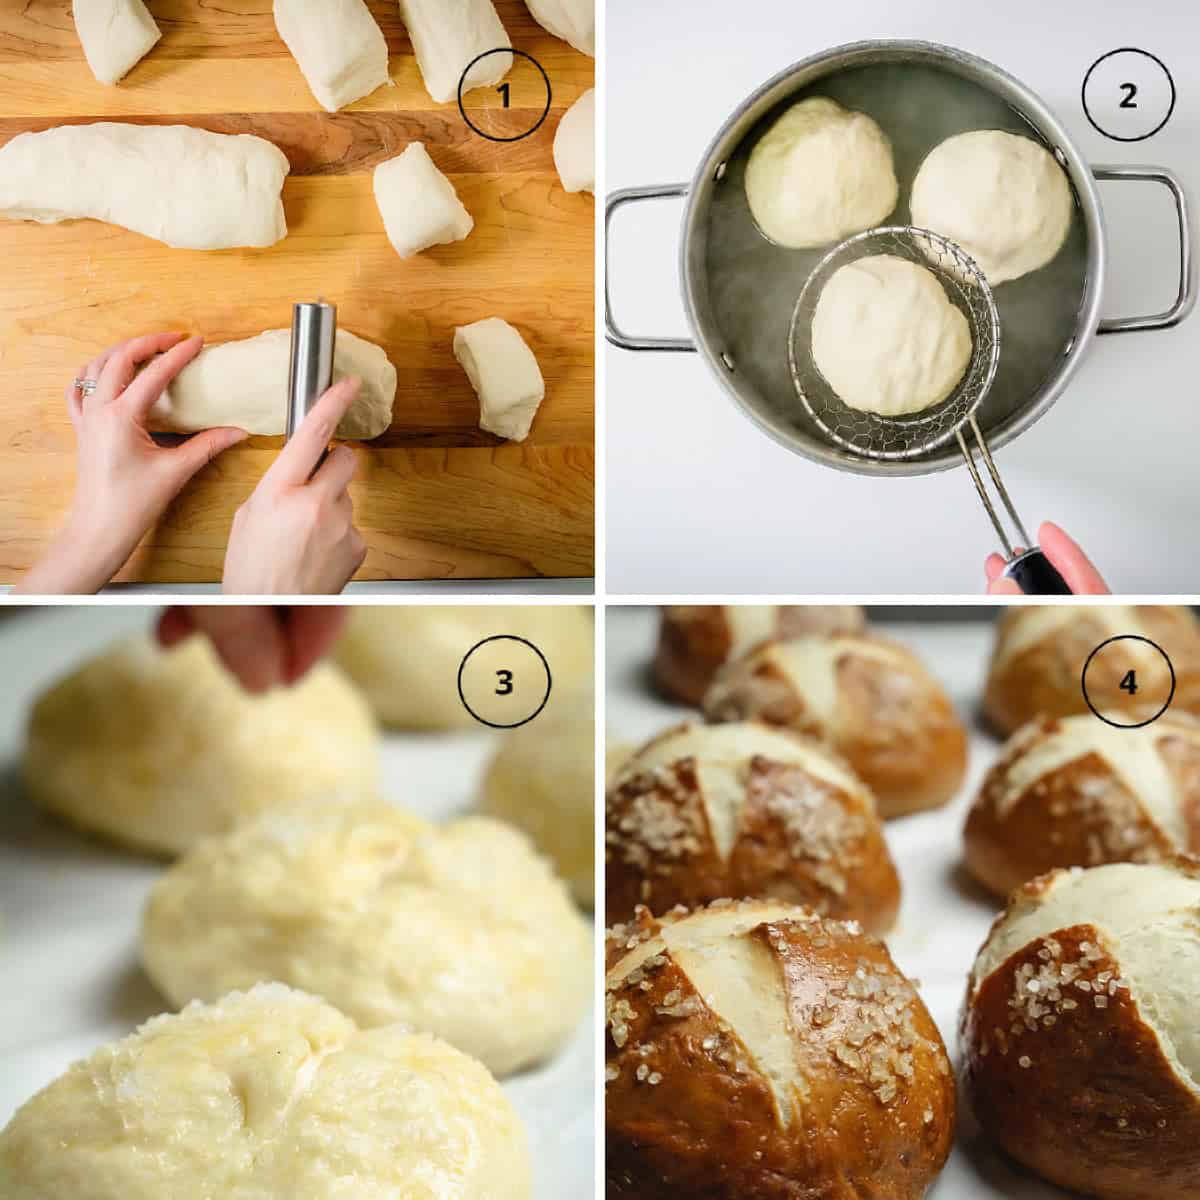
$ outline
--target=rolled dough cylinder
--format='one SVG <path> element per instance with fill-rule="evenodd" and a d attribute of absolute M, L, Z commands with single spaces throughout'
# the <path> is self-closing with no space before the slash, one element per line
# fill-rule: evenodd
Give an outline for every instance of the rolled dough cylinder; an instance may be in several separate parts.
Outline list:
<path fill-rule="evenodd" d="M 595 164 L 595 96 L 594 89 L 588 89 L 566 112 L 560 122 L 553 144 L 553 156 L 562 185 L 567 192 L 585 191 L 594 193 Z"/>
<path fill-rule="evenodd" d="M 276 329 L 245 340 L 224 343 L 206 349 L 176 377 L 150 412 L 150 428 L 155 431 L 188 433 L 221 426 L 234 426 L 256 436 L 280 436 L 285 432 L 291 336 L 290 329 Z M 369 440 L 382 434 L 390 425 L 397 384 L 397 372 L 381 348 L 345 330 L 338 330 L 335 344 L 334 381 L 356 375 L 363 381 L 358 397 L 338 427 L 336 437 L 348 440 Z"/>
<path fill-rule="evenodd" d="M 369 94 L 388 81 L 388 52 L 386 39 L 363 0 L 322 0 L 318 5 L 306 0 L 274 0 L 274 17 L 278 31 L 298 64 L 318 102 L 328 111 L 333 112 Z"/>
<path fill-rule="evenodd" d="M 185 126 L 143 126 L 101 122 L 20 134 L 0 150 L 0 217 L 49 223 L 90 218 L 112 223 L 178 248 L 206 250 L 271 246 L 287 234 L 281 192 L 290 165 L 282 152 L 270 142 L 252 135 L 223 135 Z"/>
<path fill-rule="evenodd" d="M 879 255 L 853 261 L 837 270 L 819 295 L 812 323 L 812 352 L 817 367 L 839 397 L 851 408 L 893 417 L 929 409 L 947 398 L 961 380 L 973 352 L 968 319 L 952 304 L 939 281 L 928 269 L 894 255 Z"/>
<path fill-rule="evenodd" d="M 517 330 L 500 318 L 489 318 L 455 330 L 453 350 L 480 399 L 480 428 L 512 441 L 522 441 L 527 437 L 533 420 L 545 394 L 545 385 L 537 360 Z"/>
<path fill-rule="evenodd" d="M 873 119 L 865 114 L 847 110 L 828 98 L 812 97 L 793 105 L 762 136 L 750 154 L 745 174 L 746 199 L 759 229 L 774 242 L 790 248 L 811 248 L 829 244 L 880 224 L 896 207 L 898 192 L 890 142 Z"/>
<path fill-rule="evenodd" d="M 511 43 L 491 0 L 399 0 L 401 15 L 410 37 L 425 86 L 430 96 L 439 103 L 455 102 L 462 73 L 476 57 L 492 50 L 510 47 Z M 490 55 L 475 64 L 463 82 L 463 92 L 500 82 L 513 66 L 513 55 L 507 53 Z"/>
<path fill-rule="evenodd" d="M 526 0 L 526 6 L 537 22 L 550 33 L 567 42 L 582 53 L 595 57 L 595 0 Z"/>
<path fill-rule="evenodd" d="M 377 165 L 373 178 L 375 197 L 391 243 L 401 258 L 408 258 L 432 246 L 465 239 L 474 228 L 474 221 L 459 199 L 452 183 L 436 166 L 421 142 L 413 142 L 400 155 Z"/>
<path fill-rule="evenodd" d="M 115 86 L 161 39 L 161 32 L 142 0 L 74 0 L 72 7 L 77 32 L 90 68 L 99 82 Z"/>
<path fill-rule="evenodd" d="M 1047 264 L 1061 249 L 1070 227 L 1074 204 L 1068 177 L 1048 150 L 1030 138 L 992 129 L 959 134 L 942 142 L 924 159 L 913 185 L 911 200 L 912 222 L 958 243 L 977 263 L 993 286 L 1015 279 Z"/>

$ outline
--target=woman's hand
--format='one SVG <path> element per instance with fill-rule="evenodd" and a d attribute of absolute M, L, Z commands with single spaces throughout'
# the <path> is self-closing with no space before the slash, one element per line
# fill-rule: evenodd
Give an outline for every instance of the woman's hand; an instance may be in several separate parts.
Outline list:
<path fill-rule="evenodd" d="M 291 686 L 328 653 L 345 622 L 345 609 L 333 606 L 253 606 L 199 605 L 170 607 L 159 620 L 157 634 L 160 643 L 168 648 L 198 632 L 208 636 L 221 660 L 247 691 L 258 693 L 277 686 Z"/>
<path fill-rule="evenodd" d="M 68 519 L 46 555 L 13 589 L 23 593 L 84 593 L 97 591 L 117 573 L 145 534 L 192 477 L 221 452 L 247 436 L 239 429 L 219 428 L 197 433 L 175 448 L 159 446 L 146 429 L 147 416 L 168 385 L 199 352 L 204 339 L 163 332 L 132 339 L 105 352 L 86 366 L 78 378 L 98 381 L 96 391 L 86 396 L 72 383 L 65 395 L 77 442 L 77 470 L 74 496 Z M 140 374 L 137 366 L 152 359 Z"/>
<path fill-rule="evenodd" d="M 347 489 L 357 470 L 357 455 L 347 446 L 338 447 L 321 462 L 337 426 L 359 392 L 360 380 L 352 378 L 337 382 L 318 401 L 248 499 L 235 514 L 225 560 L 223 591 L 238 595 L 308 595 L 340 593 L 366 558 L 366 546 L 353 523 L 353 506 Z"/>
<path fill-rule="evenodd" d="M 1110 591 L 1100 574 L 1076 542 L 1056 525 L 1046 522 L 1038 530 L 1039 545 L 1046 557 L 1059 573 L 1074 595 L 1108 595 Z M 1004 576 L 1005 559 L 998 554 L 991 554 L 985 562 L 985 570 L 988 580 L 988 595 L 1022 595 L 1021 589 L 1013 580 Z"/>

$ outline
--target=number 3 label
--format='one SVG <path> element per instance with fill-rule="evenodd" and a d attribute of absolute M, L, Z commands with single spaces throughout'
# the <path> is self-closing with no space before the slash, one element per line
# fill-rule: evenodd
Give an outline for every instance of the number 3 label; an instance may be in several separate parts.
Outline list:
<path fill-rule="evenodd" d="M 513 694 L 513 672 L 506 670 L 498 670 L 496 673 L 499 683 L 494 693 L 497 695 L 505 696 Z"/>

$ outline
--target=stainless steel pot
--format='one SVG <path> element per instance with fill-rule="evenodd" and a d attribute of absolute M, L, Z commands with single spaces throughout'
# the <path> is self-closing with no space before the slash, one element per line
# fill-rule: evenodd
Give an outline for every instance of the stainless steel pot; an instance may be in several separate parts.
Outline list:
<path fill-rule="evenodd" d="M 630 336 L 616 324 L 606 270 L 606 332 L 611 343 L 630 351 L 700 351 L 740 408 L 776 441 L 804 457 L 844 470 L 873 475 L 916 475 L 947 469 L 962 460 L 952 443 L 910 460 L 867 460 L 831 443 L 807 417 L 794 391 L 787 363 L 787 325 L 806 276 L 825 251 L 792 251 L 768 242 L 755 227 L 745 201 L 743 175 L 748 152 L 780 111 L 808 94 L 825 95 L 873 116 L 892 140 L 902 199 L 890 223 L 906 223 L 911 182 L 926 153 L 947 136 L 969 129 L 1004 128 L 1039 139 L 1064 167 L 1074 192 L 1077 212 L 1067 243 L 1052 264 L 996 290 L 1003 331 L 1001 366 L 978 421 L 992 449 L 1008 443 L 1049 409 L 1075 373 L 1095 334 L 1170 328 L 1186 316 L 1195 302 L 1188 207 L 1182 184 L 1169 169 L 1139 166 L 1088 166 L 1050 110 L 1023 84 L 989 62 L 950 47 L 915 41 L 870 41 L 834 48 L 799 62 L 773 78 L 741 104 L 715 136 L 690 183 L 626 189 L 610 194 L 606 207 L 606 247 L 615 213 L 624 205 L 653 198 L 686 197 L 680 252 L 683 298 L 694 339 Z M 1107 257 L 1106 232 L 1096 181 L 1155 181 L 1171 192 L 1179 222 L 1178 294 L 1174 305 L 1159 314 L 1100 320 Z"/>

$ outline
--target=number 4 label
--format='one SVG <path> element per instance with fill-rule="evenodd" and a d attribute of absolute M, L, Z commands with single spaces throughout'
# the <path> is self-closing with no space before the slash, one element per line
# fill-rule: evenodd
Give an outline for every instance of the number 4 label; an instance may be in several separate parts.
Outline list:
<path fill-rule="evenodd" d="M 1138 692 L 1138 685 L 1136 679 L 1136 671 L 1132 669 L 1126 672 L 1119 685 L 1120 689 L 1125 691 L 1132 696 Z"/>

